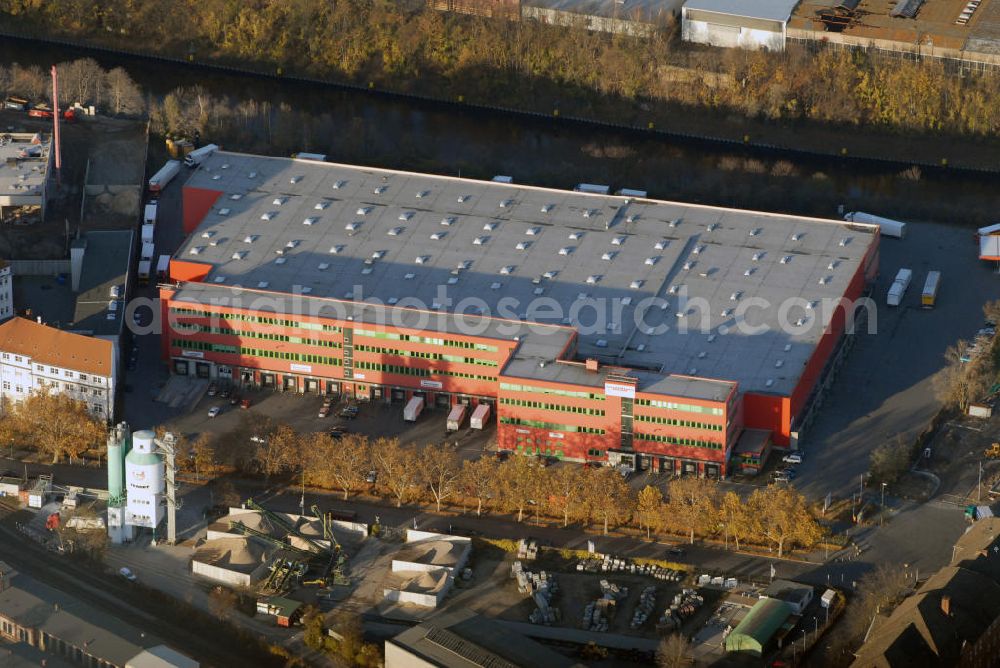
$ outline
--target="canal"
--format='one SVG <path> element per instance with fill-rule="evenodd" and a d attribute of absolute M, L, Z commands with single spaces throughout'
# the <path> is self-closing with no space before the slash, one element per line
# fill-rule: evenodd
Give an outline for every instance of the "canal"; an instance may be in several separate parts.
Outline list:
<path fill-rule="evenodd" d="M 839 207 L 864 210 L 891 217 L 975 226 L 994 221 L 1000 200 L 1000 175 L 787 153 L 657 135 L 562 120 L 508 114 L 317 84 L 269 78 L 5 38 L 0 44 L 0 62 L 48 67 L 52 64 L 89 56 L 106 68 L 124 67 L 152 101 L 160 102 L 173 91 L 186 91 L 180 98 L 193 105 L 195 87 L 209 103 L 210 117 L 226 117 L 202 138 L 236 150 L 284 155 L 300 150 L 327 154 L 332 161 L 482 178 L 505 173 L 521 183 L 562 188 L 585 182 L 649 191 L 651 197 L 827 217 L 836 215 Z M 158 158 L 159 143 L 150 154 Z"/>

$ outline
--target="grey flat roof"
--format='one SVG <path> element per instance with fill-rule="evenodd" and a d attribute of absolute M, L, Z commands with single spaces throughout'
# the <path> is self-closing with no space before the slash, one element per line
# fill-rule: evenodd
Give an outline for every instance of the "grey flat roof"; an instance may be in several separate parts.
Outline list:
<path fill-rule="evenodd" d="M 789 19 L 799 0 L 689 0 L 684 3 L 684 8 L 701 10 L 742 17 L 764 19 L 784 22 Z"/>
<path fill-rule="evenodd" d="M 460 610 L 439 615 L 406 630 L 387 641 L 434 665 L 449 668 L 470 668 L 488 666 L 499 668 L 530 668 L 536 666 L 545 666 L 549 668 L 569 668 L 582 665 L 571 659 L 511 630 L 491 619 L 482 617 L 468 610 Z"/>
<path fill-rule="evenodd" d="M 116 311 L 109 310 L 110 298 L 110 288 L 114 285 L 119 285 L 123 297 L 127 278 L 133 245 L 133 232 L 129 230 L 111 231 L 90 231 L 85 234 L 86 246 L 81 274 L 80 289 L 77 293 L 72 330 L 93 335 L 120 335 L 126 307 L 121 299 Z"/>
<path fill-rule="evenodd" d="M 389 305 L 410 297 L 432 307 L 573 326 L 580 331 L 578 357 L 648 371 L 738 381 L 745 389 L 790 394 L 824 329 L 818 325 L 787 334 L 778 328 L 780 302 L 792 297 L 808 304 L 842 296 L 873 240 L 874 227 L 819 219 L 568 191 L 327 163 L 217 152 L 191 176 L 186 187 L 220 190 L 223 194 L 174 257 L 213 265 L 205 284 L 243 288 L 342 299 L 378 300 Z M 734 334 L 736 306 L 748 306 L 752 297 L 768 299 L 769 307 L 747 309 L 746 324 L 767 326 L 768 334 Z M 552 344 L 542 344 L 542 350 L 525 352 L 525 359 L 554 359 Z M 802 306 L 795 314 L 817 323 L 816 313 Z M 512 364 L 509 374 L 525 375 L 527 365 Z M 195 293 L 186 288 L 178 294 L 182 299 Z"/>
<path fill-rule="evenodd" d="M 597 16 L 627 20 L 635 20 L 652 22 L 658 19 L 673 15 L 673 9 L 680 4 L 673 2 L 665 2 L 661 0 L 524 0 L 523 4 L 548 9 L 592 16 Z"/>
<path fill-rule="evenodd" d="M 14 196 L 18 197 L 33 196 L 41 197 L 47 173 L 50 143 L 48 135 L 42 135 L 41 156 L 23 158 L 19 157 L 22 151 L 31 148 L 34 133 L 0 133 L 0 197 Z"/>

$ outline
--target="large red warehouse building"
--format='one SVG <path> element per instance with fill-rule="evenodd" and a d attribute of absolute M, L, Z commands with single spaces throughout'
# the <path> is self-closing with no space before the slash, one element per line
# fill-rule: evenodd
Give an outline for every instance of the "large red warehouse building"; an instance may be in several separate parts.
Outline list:
<path fill-rule="evenodd" d="M 432 405 L 488 402 L 496 407 L 499 448 L 579 460 L 603 460 L 666 471 L 724 476 L 741 434 L 767 435 L 777 446 L 793 446 L 828 373 L 848 341 L 844 325 L 874 280 L 878 263 L 878 227 L 824 220 L 287 159 L 218 152 L 203 162 L 184 187 L 183 212 L 187 240 L 171 262 L 169 282 L 160 286 L 164 320 L 163 353 L 175 372 L 300 392 L 339 393 L 362 400 L 403 401 L 419 393 Z"/>

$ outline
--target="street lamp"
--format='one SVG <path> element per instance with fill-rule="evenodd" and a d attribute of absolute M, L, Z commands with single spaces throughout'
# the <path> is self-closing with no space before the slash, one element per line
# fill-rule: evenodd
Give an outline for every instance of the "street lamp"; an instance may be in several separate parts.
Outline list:
<path fill-rule="evenodd" d="M 886 482 L 881 482 L 881 503 L 880 522 L 880 526 L 883 524 L 885 508 L 885 491 L 887 484 Z"/>

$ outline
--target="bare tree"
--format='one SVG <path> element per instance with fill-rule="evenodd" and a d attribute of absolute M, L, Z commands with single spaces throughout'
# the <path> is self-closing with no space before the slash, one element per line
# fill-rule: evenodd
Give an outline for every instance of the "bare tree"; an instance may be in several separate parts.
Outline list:
<path fill-rule="evenodd" d="M 118 67 L 108 72 L 105 78 L 106 94 L 109 101 L 109 111 L 116 115 L 137 115 L 143 113 L 145 105 L 141 90 L 131 78 L 125 69 Z"/>
<path fill-rule="evenodd" d="M 301 451 L 301 440 L 298 434 L 288 425 L 280 425 L 271 435 L 258 441 L 254 456 L 254 461 L 257 467 L 265 476 L 269 480 L 271 476 L 285 472 L 293 467 Z"/>
<path fill-rule="evenodd" d="M 679 633 L 672 633 L 662 639 L 657 648 L 656 655 L 656 663 L 658 668 L 682 668 L 694 663 L 688 654 L 688 643 L 684 636 Z"/>
<path fill-rule="evenodd" d="M 351 489 L 362 483 L 370 465 L 371 458 L 368 440 L 365 436 L 357 434 L 348 434 L 336 441 L 326 434 L 319 432 L 312 438 L 307 459 L 307 478 L 316 483 L 326 486 L 334 486 L 342 490 L 344 501 L 348 498 Z"/>
<path fill-rule="evenodd" d="M 430 491 L 436 503 L 436 510 L 440 512 L 442 502 L 453 495 L 458 486 L 458 481 L 462 470 L 457 454 L 457 449 L 454 445 L 443 444 L 439 445 L 427 445 L 420 454 L 418 465 L 420 479 Z"/>

